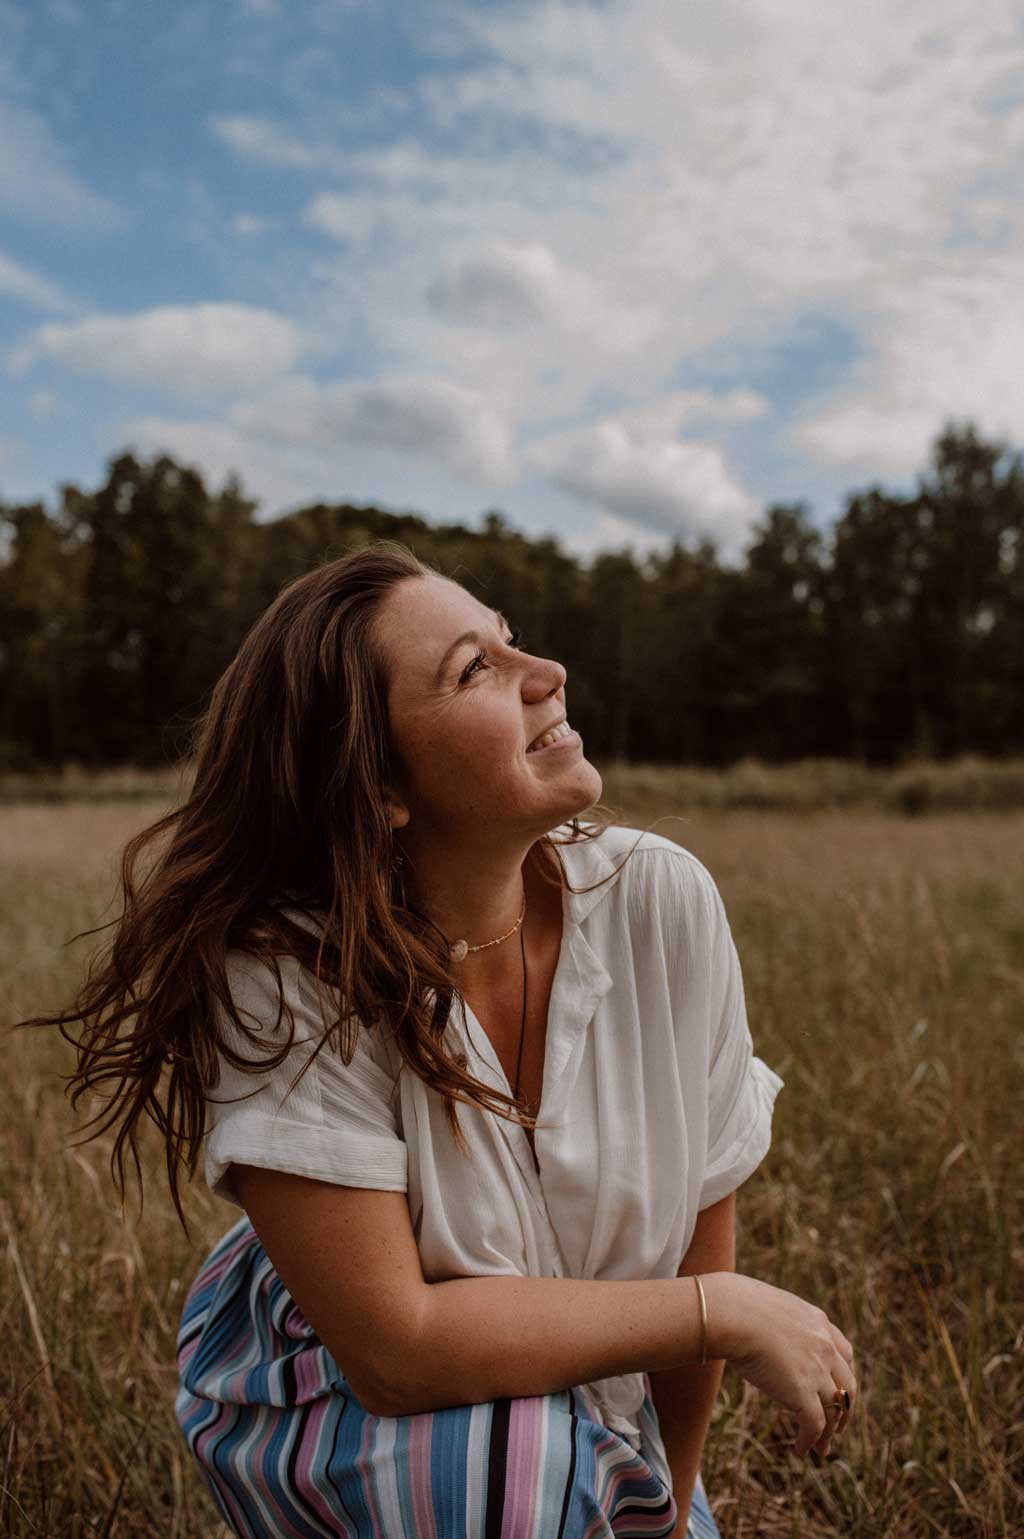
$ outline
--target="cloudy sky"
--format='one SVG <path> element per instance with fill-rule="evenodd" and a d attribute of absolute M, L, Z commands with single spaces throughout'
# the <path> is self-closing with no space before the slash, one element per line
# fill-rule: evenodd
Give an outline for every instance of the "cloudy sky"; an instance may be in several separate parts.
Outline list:
<path fill-rule="evenodd" d="M 1018 0 L 864 0 L 843 8 L 809 0 L 611 0 L 607 3 L 387 3 L 371 0 L 183 0 L 158 9 L 124 0 L 0 0 L 0 498 L 51 498 L 60 480 L 96 485 L 111 453 L 163 449 L 206 470 L 215 486 L 236 469 L 266 516 L 321 496 L 470 521 L 496 506 L 529 535 L 556 530 L 575 554 L 713 535 L 725 560 L 737 560 L 766 503 L 803 497 L 826 528 L 853 485 L 912 485 L 945 418 L 972 416 L 982 430 L 1024 445 L 1024 9 Z"/>

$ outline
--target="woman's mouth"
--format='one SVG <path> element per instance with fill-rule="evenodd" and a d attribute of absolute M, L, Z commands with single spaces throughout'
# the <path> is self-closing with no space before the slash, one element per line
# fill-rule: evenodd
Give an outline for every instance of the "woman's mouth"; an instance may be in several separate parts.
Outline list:
<path fill-rule="evenodd" d="M 582 741 L 579 733 L 569 727 L 567 722 L 563 722 L 542 737 L 536 744 L 529 747 L 526 751 L 530 756 L 552 752 L 558 749 L 581 745 Z"/>

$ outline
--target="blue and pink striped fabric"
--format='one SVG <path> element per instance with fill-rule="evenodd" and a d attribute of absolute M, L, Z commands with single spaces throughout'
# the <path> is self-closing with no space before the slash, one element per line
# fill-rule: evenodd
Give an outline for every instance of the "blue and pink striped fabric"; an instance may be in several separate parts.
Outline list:
<path fill-rule="evenodd" d="M 537 1397 L 505 1399 L 398 1417 L 380 1417 L 363 1410 L 346 1379 L 282 1284 L 248 1218 L 244 1215 L 212 1249 L 187 1292 L 176 1346 L 180 1380 L 174 1409 L 187 1445 L 226 1524 L 243 1539 L 571 1539 L 651 1539 L 674 1534 L 678 1515 L 669 1473 L 599 1422 L 583 1385 Z M 698 1478 L 685 1539 L 722 1539 Z M 649 1391 L 638 1417 L 645 1450 L 658 1421 Z"/>

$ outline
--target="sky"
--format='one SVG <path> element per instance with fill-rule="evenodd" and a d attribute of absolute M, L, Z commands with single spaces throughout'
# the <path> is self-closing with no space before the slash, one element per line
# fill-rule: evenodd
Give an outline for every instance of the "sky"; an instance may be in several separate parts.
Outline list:
<path fill-rule="evenodd" d="M 554 533 L 581 560 L 629 546 L 638 555 L 711 536 L 725 561 L 738 563 L 769 503 L 805 500 L 823 531 L 841 514 L 845 492 L 874 483 L 911 490 L 945 421 L 972 419 L 982 432 L 1024 446 L 1024 6 L 1004 0 L 864 0 L 841 8 L 810 0 L 646 0 L 383 4 L 378 0 L 184 0 L 159 8 L 121 0 L 0 0 L 0 500 L 55 500 L 59 484 L 98 485 L 113 454 L 166 452 L 203 470 L 214 489 L 235 471 L 266 519 L 314 500 L 351 501 L 475 526 L 494 507 L 530 538 Z"/>

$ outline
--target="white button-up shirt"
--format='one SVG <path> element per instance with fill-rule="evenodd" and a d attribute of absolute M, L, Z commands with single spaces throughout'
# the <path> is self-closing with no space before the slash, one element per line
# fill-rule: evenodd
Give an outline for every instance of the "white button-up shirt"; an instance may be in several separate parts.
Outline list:
<path fill-rule="evenodd" d="M 404 1064 L 393 1041 L 363 1027 L 350 1065 L 326 1048 L 285 1101 L 286 1090 L 323 1031 L 314 979 L 293 957 L 279 959 L 288 1002 L 295 1011 L 295 1045 L 280 1069 L 249 1076 L 221 1058 L 217 1098 L 251 1097 L 225 1106 L 208 1100 L 205 1175 L 211 1190 L 238 1206 L 228 1169 L 232 1160 L 296 1172 L 337 1184 L 405 1190 L 424 1277 L 430 1283 L 457 1276 L 518 1275 L 630 1280 L 674 1277 L 690 1243 L 698 1213 L 738 1188 L 769 1150 L 774 1099 L 785 1081 L 753 1053 L 739 961 L 717 884 L 697 856 L 662 835 L 638 831 L 613 825 L 596 840 L 558 847 L 570 882 L 591 892 L 563 892 L 563 934 L 550 997 L 535 1166 L 526 1134 L 518 1125 L 478 1107 L 456 1104 L 470 1153 L 463 1157 L 450 1134 L 441 1098 Z M 272 971 L 238 952 L 230 952 L 227 971 L 235 1004 L 275 1047 L 288 1038 L 286 1020 L 275 1032 L 279 996 Z M 640 1448 L 636 1413 L 644 1399 L 643 1375 L 634 1371 L 585 1385 L 602 1421 Z M 478 1079 L 512 1094 L 495 1049 L 467 1004 L 465 1023 L 455 1002 L 446 1029 Z M 221 1028 L 246 1058 L 257 1055 L 218 1008 Z M 572 836 L 565 823 L 551 832 L 556 839 Z"/>

